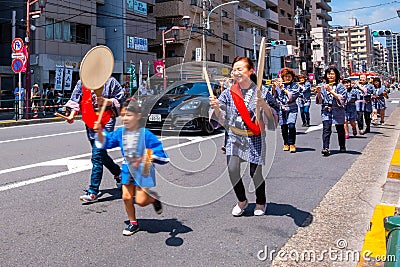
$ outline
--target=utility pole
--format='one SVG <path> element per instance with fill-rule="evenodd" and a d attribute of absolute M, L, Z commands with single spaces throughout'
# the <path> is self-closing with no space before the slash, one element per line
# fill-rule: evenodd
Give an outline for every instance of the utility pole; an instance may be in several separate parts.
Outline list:
<path fill-rule="evenodd" d="M 256 31 L 255 33 L 256 28 L 254 26 L 253 29 L 253 57 L 255 66 L 259 66 L 257 64 L 257 59 L 256 44 Z"/>
<path fill-rule="evenodd" d="M 207 16 L 207 0 L 203 0 L 202 3 L 202 18 L 203 22 L 202 35 L 202 60 L 203 62 L 207 60 L 206 49 L 206 34 Z"/>

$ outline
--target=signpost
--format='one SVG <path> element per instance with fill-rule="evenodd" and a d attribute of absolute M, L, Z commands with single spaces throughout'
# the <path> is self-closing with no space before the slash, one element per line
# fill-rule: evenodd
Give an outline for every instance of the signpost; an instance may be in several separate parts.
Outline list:
<path fill-rule="evenodd" d="M 14 73 L 18 73 L 18 108 L 19 118 L 17 117 L 17 113 L 14 115 L 16 115 L 16 119 L 19 119 L 22 117 L 22 111 L 21 113 L 22 108 L 21 89 L 21 70 L 22 72 L 24 66 L 25 56 L 22 52 L 24 44 L 22 39 L 20 38 L 14 38 L 11 45 L 12 46 L 12 50 L 13 52 L 11 56 L 13 58 L 12 62 L 11 67 L 14 72 Z"/>

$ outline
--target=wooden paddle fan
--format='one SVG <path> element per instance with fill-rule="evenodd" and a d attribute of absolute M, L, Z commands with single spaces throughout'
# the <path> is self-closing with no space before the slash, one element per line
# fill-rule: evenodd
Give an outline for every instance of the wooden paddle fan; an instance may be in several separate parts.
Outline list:
<path fill-rule="evenodd" d="M 85 95 L 84 88 L 94 91 L 97 97 L 101 97 L 104 89 L 104 85 L 111 76 L 114 66 L 114 58 L 111 50 L 105 46 L 102 45 L 91 48 L 86 54 L 83 59 L 81 63 L 80 70 L 80 78 L 83 85 L 82 91 Z M 109 100 L 105 98 L 102 106 L 97 118 L 97 123 L 100 123 Z M 68 120 L 68 117 L 62 114 L 56 112 L 55 115 L 64 119 Z M 91 122 L 90 128 L 92 128 L 95 122 Z"/>
<path fill-rule="evenodd" d="M 101 45 L 93 48 L 87 52 L 83 59 L 81 63 L 80 70 L 80 77 L 81 81 L 85 88 L 89 89 L 95 92 L 97 97 L 101 97 L 104 89 L 104 85 L 111 76 L 114 66 L 114 59 L 112 51 L 106 46 Z M 100 123 L 102 117 L 107 105 L 108 99 L 104 98 L 104 101 L 98 116 L 97 123 Z"/>

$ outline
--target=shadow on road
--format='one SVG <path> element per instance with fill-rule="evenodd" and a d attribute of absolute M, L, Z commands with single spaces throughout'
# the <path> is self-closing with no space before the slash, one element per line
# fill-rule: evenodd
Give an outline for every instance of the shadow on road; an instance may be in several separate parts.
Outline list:
<path fill-rule="evenodd" d="M 313 221 L 313 217 L 311 213 L 301 210 L 300 210 L 293 206 L 288 204 L 279 204 L 271 202 L 267 204 L 267 208 L 266 215 L 273 216 L 288 216 L 292 218 L 297 226 L 301 227 L 305 227 L 309 226 L 312 222 Z"/>
<path fill-rule="evenodd" d="M 175 218 L 170 219 L 160 219 L 162 220 L 154 219 L 137 219 L 140 227 L 140 231 L 145 231 L 149 233 L 156 233 L 165 232 L 169 233 L 170 237 L 165 240 L 166 245 L 171 246 L 181 246 L 184 242 L 182 238 L 178 237 L 176 235 L 187 233 L 193 231 L 191 228 L 185 225 L 181 222 Z M 130 221 L 125 221 L 126 225 Z"/>

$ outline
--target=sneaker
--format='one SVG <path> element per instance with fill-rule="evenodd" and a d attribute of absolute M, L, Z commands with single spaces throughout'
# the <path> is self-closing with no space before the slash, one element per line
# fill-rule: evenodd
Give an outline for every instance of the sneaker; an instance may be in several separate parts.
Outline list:
<path fill-rule="evenodd" d="M 307 125 L 308 124 L 304 123 L 303 122 L 302 127 L 306 127 Z"/>
<path fill-rule="evenodd" d="M 349 139 L 349 134 L 345 134 L 345 139 Z"/>
<path fill-rule="evenodd" d="M 248 205 L 248 201 L 246 201 L 246 205 L 241 209 L 239 206 L 239 204 L 236 204 L 234 208 L 233 207 L 231 214 L 232 212 L 232 215 L 236 217 L 241 216 L 244 212 Z"/>
<path fill-rule="evenodd" d="M 346 152 L 346 147 L 342 146 L 344 147 L 340 147 L 340 152 Z"/>
<path fill-rule="evenodd" d="M 152 204 L 156 213 L 159 215 L 162 214 L 163 210 L 162 204 L 156 197 L 155 200 Z"/>
<path fill-rule="evenodd" d="M 254 212 L 254 216 L 261 216 L 265 215 L 266 208 L 266 204 L 265 204 L 263 209 L 255 209 Z"/>
<path fill-rule="evenodd" d="M 283 151 L 289 151 L 290 148 L 288 147 L 290 146 L 285 144 L 283 147 Z"/>
<path fill-rule="evenodd" d="M 364 134 L 370 133 L 370 128 L 366 128 L 364 132 Z"/>
<path fill-rule="evenodd" d="M 328 156 L 330 155 L 330 152 L 328 148 L 324 148 L 321 152 L 323 156 L 327 157 Z"/>
<path fill-rule="evenodd" d="M 296 146 L 294 145 L 290 145 L 290 152 L 292 153 L 296 153 Z"/>
<path fill-rule="evenodd" d="M 353 136 L 357 136 L 357 130 L 355 129 L 353 129 Z"/>
<path fill-rule="evenodd" d="M 361 130 L 359 131 L 360 135 L 364 135 L 364 130 Z"/>
<path fill-rule="evenodd" d="M 123 235 L 125 236 L 129 236 L 132 235 L 140 230 L 138 225 L 133 224 L 129 224 L 123 231 Z"/>
<path fill-rule="evenodd" d="M 223 153 L 226 153 L 226 147 L 224 146 L 222 146 L 221 149 Z"/>
<path fill-rule="evenodd" d="M 87 194 L 80 196 L 80 200 L 86 203 L 92 203 L 97 202 L 100 195 L 100 192 L 96 194 L 89 193 L 85 193 Z"/>
<path fill-rule="evenodd" d="M 121 180 L 121 174 L 117 175 L 115 175 L 114 178 L 116 183 L 116 187 L 119 189 L 123 188 L 122 187 Z"/>

